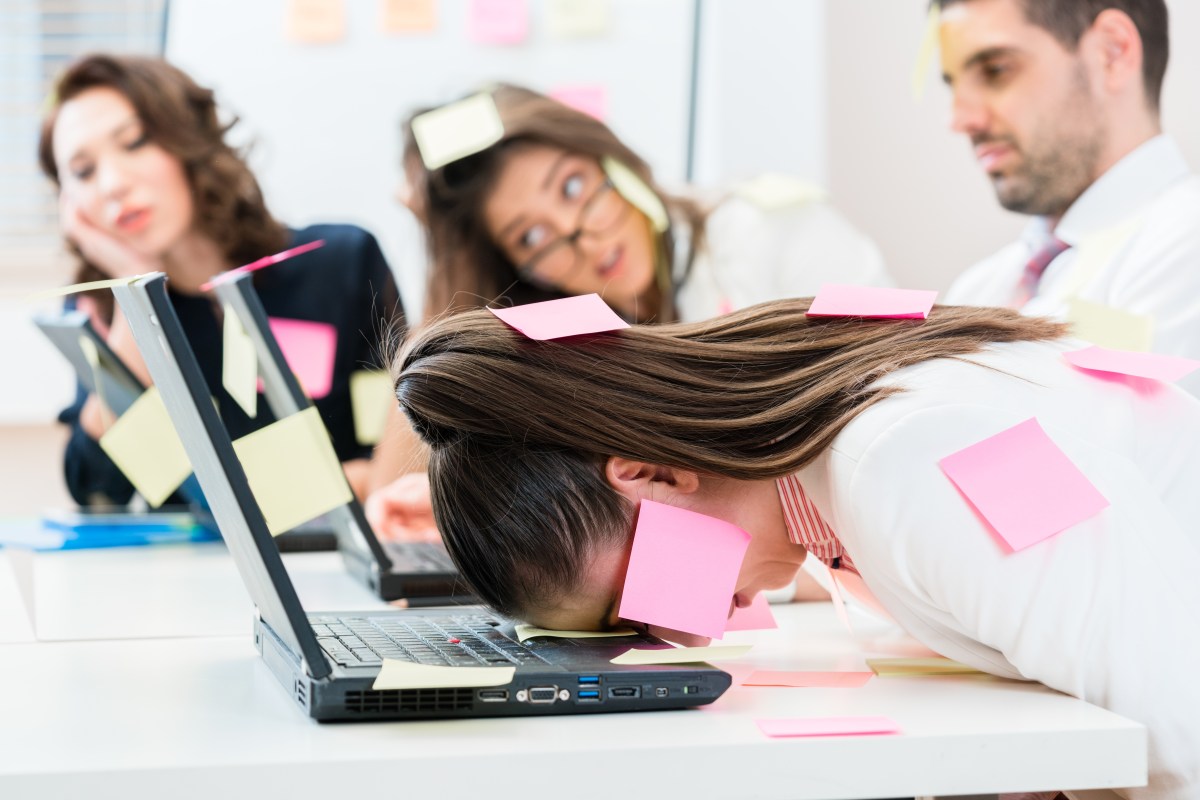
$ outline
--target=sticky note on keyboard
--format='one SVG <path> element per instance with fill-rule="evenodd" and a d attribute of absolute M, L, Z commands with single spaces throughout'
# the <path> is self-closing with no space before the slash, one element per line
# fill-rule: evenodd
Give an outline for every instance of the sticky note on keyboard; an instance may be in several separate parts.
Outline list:
<path fill-rule="evenodd" d="M 192 472 L 191 464 L 172 423 L 157 387 L 151 385 L 99 439 L 99 445 L 151 507 L 159 507 Z"/>
<path fill-rule="evenodd" d="M 621 629 L 609 631 L 564 631 L 544 629 L 522 623 L 515 625 L 518 641 L 523 642 L 531 638 L 541 637 L 564 638 L 611 638 L 637 635 L 635 631 L 628 629 Z"/>
<path fill-rule="evenodd" d="M 528 304 L 507 308 L 489 308 L 494 315 L 529 338 L 536 340 L 547 340 L 606 332 L 629 327 L 596 293 Z"/>
<path fill-rule="evenodd" d="M 795 737 L 897 734 L 901 732 L 899 724 L 891 718 L 883 716 L 800 718 L 756 720 L 756 724 L 768 737 Z"/>
<path fill-rule="evenodd" d="M 858 688 L 864 685 L 875 676 L 873 672 L 866 671 L 852 672 L 790 671 L 771 671 L 762 670 L 754 672 L 741 682 L 744 686 L 765 686 L 811 688 Z"/>
<path fill-rule="evenodd" d="M 1111 349 L 1097 346 L 1064 353 L 1064 359 L 1079 369 L 1144 378 L 1167 382 L 1177 381 L 1200 367 L 1200 361 L 1181 357 L 1155 353 Z"/>
<path fill-rule="evenodd" d="M 350 501 L 352 494 L 327 432 L 315 407 L 309 407 L 235 441 L 234 449 L 245 471 L 252 491 L 272 535 L 278 535 Z"/>
<path fill-rule="evenodd" d="M 622 665 L 656 665 L 715 661 L 738 658 L 745 655 L 751 649 L 751 645 L 711 645 L 696 647 L 682 647 L 651 649 L 641 648 L 631 649 L 611 659 L 611 663 Z"/>
<path fill-rule="evenodd" d="M 356 440 L 360 445 L 373 445 L 379 442 L 383 435 L 390 407 L 397 403 L 389 373 L 381 370 L 359 370 L 350 375 L 350 392 Z"/>
<path fill-rule="evenodd" d="M 725 631 L 736 581 L 750 538 L 748 533 L 728 522 L 669 505 L 643 500 L 640 505 L 619 611 L 620 618 L 710 638 L 721 638 Z"/>
<path fill-rule="evenodd" d="M 939 466 L 967 500 L 1014 551 L 1018 551 L 1057 534 L 1095 515 L 1108 506 L 1108 501 L 1047 435 L 1036 419 L 1032 418 L 939 460 Z"/>
<path fill-rule="evenodd" d="M 294 372 L 306 394 L 314 400 L 327 396 L 332 386 L 337 340 L 336 327 L 328 323 L 275 317 L 269 319 L 270 328 L 290 369 Z"/>
<path fill-rule="evenodd" d="M 476 687 L 485 687 L 505 685 L 511 682 L 515 674 L 515 667 L 461 667 L 419 664 L 401 660 L 384 659 L 379 674 L 371 688 L 376 691 L 410 689 Z"/>
<path fill-rule="evenodd" d="M 936 299 L 937 292 L 930 290 L 915 290 L 834 284 L 823 284 L 807 312 L 807 316 L 837 316 L 871 318 L 908 319 L 926 319 Z"/>
<path fill-rule="evenodd" d="M 956 661 L 939 657 L 927 658 L 868 658 L 865 663 L 879 677 L 894 676 L 925 676 L 942 675 L 985 674 L 978 670 Z"/>

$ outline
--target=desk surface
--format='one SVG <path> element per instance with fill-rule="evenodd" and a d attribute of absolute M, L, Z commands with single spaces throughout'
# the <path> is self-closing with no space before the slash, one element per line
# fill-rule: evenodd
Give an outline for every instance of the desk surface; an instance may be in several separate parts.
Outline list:
<path fill-rule="evenodd" d="M 0 696 L 0 796 L 7 798 L 82 796 L 93 798 L 182 798 L 243 797 L 263 790 L 272 796 L 321 797 L 360 793 L 457 798 L 538 796 L 555 787 L 573 797 L 607 800 L 619 795 L 703 798 L 858 798 L 963 794 L 1136 785 L 1145 782 L 1145 730 L 1131 721 L 1036 685 L 969 677 L 875 679 L 859 690 L 734 687 L 712 707 L 685 711 L 553 718 L 321 725 L 305 718 L 257 657 L 244 618 L 235 636 L 11 643 L 0 645 L 6 691 Z M 780 630 L 731 634 L 729 641 L 754 641 L 750 657 L 725 666 L 742 676 L 752 669 L 862 669 L 864 641 L 874 653 L 901 653 L 912 644 L 881 627 L 860 626 L 858 640 L 842 629 L 828 603 L 775 607 Z M 753 722 L 762 717 L 859 715 L 892 715 L 905 731 L 900 736 L 775 740 L 764 737 Z M 314 599 L 366 598 L 330 554 L 294 554 L 286 560 L 311 610 L 337 610 Z M 97 552 L 53 554 L 83 558 L 38 560 L 38 577 L 96 565 L 121 554 L 98 557 Z M 135 574 L 137 558 L 166 569 L 186 587 L 186 550 L 172 555 L 134 555 L 125 566 Z M 210 583 L 200 579 L 183 594 L 196 603 L 213 603 Z M 0 584 L 0 611 L 10 617 L 14 610 Z M 201 577 L 216 569 L 203 557 L 195 562 Z M 125 595 L 121 583 L 109 583 L 106 595 Z M 225 610 L 204 623 L 216 626 Z"/>

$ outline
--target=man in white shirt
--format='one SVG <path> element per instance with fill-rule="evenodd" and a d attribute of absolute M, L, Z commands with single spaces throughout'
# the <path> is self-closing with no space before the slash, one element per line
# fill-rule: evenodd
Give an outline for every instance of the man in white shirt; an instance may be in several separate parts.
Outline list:
<path fill-rule="evenodd" d="M 1019 240 L 963 273 L 943 298 L 949 304 L 1002 305 L 1077 322 L 1077 334 L 1102 344 L 1200 358 L 1200 177 L 1192 173 L 1174 142 L 1162 133 L 1158 106 L 1168 57 L 1167 12 L 1164 0 L 936 0 L 942 9 L 940 32 L 943 73 L 953 93 L 953 128 L 968 136 L 1004 208 L 1034 217 Z M 1200 394 L 1200 375 L 1182 382 L 1193 394 Z"/>

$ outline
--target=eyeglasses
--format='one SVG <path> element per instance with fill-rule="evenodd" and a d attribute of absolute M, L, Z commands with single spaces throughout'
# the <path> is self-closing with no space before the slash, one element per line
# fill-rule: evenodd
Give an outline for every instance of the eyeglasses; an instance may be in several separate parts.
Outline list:
<path fill-rule="evenodd" d="M 625 217 L 629 207 L 615 190 L 611 180 L 605 179 L 581 208 L 575 230 L 548 242 L 516 269 L 519 279 L 529 282 L 543 284 L 559 284 L 570 277 L 578 268 L 582 260 L 578 242 L 585 235 L 601 235 L 610 231 Z"/>

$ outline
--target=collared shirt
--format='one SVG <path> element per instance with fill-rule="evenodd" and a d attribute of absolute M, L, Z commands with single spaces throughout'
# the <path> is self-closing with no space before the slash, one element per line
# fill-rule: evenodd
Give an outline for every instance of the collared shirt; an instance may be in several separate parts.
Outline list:
<path fill-rule="evenodd" d="M 819 511 L 806 494 L 796 473 L 780 477 L 776 482 L 781 501 L 786 529 L 791 542 L 805 547 L 809 554 L 818 559 L 831 569 L 846 569 L 854 571 L 853 562 L 834 532 L 822 517 Z"/>
<path fill-rule="evenodd" d="M 1200 177 L 1192 172 L 1174 141 L 1163 134 L 1142 144 L 1102 175 L 1076 200 L 1053 229 L 1046 218 L 1033 218 L 1017 241 L 964 272 L 943 297 L 946 304 L 1004 305 L 1012 298 L 1026 263 L 1054 236 L 1072 246 L 1049 264 L 1033 297 L 1021 308 L 1022 313 L 1066 319 L 1073 297 L 1153 319 L 1152 351 L 1200 359 L 1200 240 Z M 1081 258 L 1082 250 L 1107 232 L 1116 235 L 1100 253 Z M 1180 385 L 1200 396 L 1200 376 L 1189 376 Z"/>

